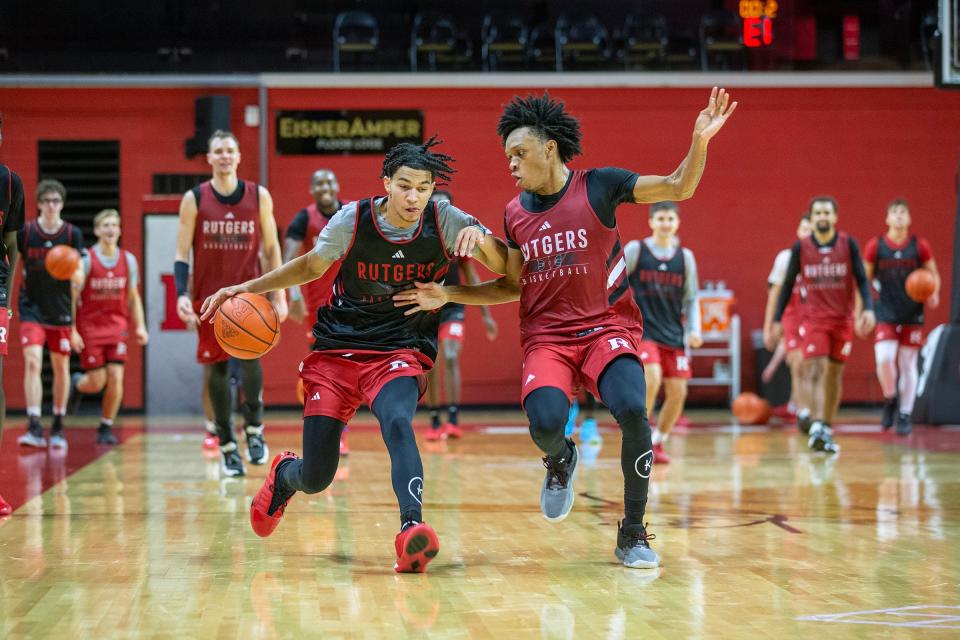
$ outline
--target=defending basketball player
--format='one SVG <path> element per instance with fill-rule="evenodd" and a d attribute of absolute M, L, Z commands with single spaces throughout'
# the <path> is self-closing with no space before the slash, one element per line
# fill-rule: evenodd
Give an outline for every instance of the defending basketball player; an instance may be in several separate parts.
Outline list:
<path fill-rule="evenodd" d="M 691 250 L 680 245 L 677 233 L 680 224 L 679 207 L 672 201 L 651 204 L 649 222 L 653 235 L 643 240 L 628 242 L 624 251 L 630 287 L 644 321 L 642 338 L 638 346 L 645 373 L 647 416 L 652 414 L 661 386 L 664 390 L 664 402 L 652 433 L 654 463 L 669 463 L 670 459 L 664 448 L 672 429 L 683 411 L 691 369 L 687 347 L 698 348 L 703 344 L 698 296 L 699 288 L 695 257 Z"/>
<path fill-rule="evenodd" d="M 643 521 L 653 457 L 650 430 L 645 409 L 645 382 L 636 342 L 643 321 L 630 292 L 615 212 L 618 204 L 683 200 L 693 195 L 705 166 L 708 142 L 723 126 L 736 107 L 724 89 L 713 88 L 706 108 L 699 113 L 694 125 L 692 146 L 675 172 L 668 176 L 641 175 L 622 169 L 570 170 L 566 164 L 582 151 L 580 123 L 566 112 L 562 103 L 547 96 L 514 99 L 503 111 L 498 127 L 512 177 L 522 192 L 506 206 L 505 223 L 508 245 L 507 272 L 504 277 L 481 285 L 443 287 L 428 283 L 394 297 L 398 304 L 411 306 L 407 314 L 437 308 L 450 301 L 468 304 L 494 304 L 520 299 L 520 330 L 524 353 L 521 395 L 533 440 L 544 454 L 543 463 L 547 470 L 541 490 L 541 510 L 548 521 L 562 521 L 572 509 L 579 452 L 572 440 L 563 437 L 573 389 L 579 381 L 608 407 L 622 430 L 621 466 L 624 477 L 625 518 L 618 528 L 615 556 L 627 567 L 654 568 L 660 564 Z"/>
<path fill-rule="evenodd" d="M 927 269 L 934 277 L 934 292 L 926 303 L 933 309 L 939 305 L 940 278 L 928 241 L 910 233 L 911 216 L 907 201 L 897 199 L 888 204 L 886 218 L 887 232 L 868 241 L 864 250 L 864 267 L 868 281 L 878 280 L 880 287 L 877 308 L 877 322 L 874 346 L 877 376 L 884 396 L 884 404 L 881 423 L 884 430 L 891 428 L 896 421 L 896 434 L 904 436 L 912 432 L 911 416 L 917 391 L 919 350 L 923 344 L 924 303 L 916 302 L 907 295 L 905 284 L 910 273 L 919 268 Z"/>
<path fill-rule="evenodd" d="M 80 297 L 77 314 L 77 328 L 81 338 L 82 349 L 80 361 L 85 373 L 72 375 L 72 401 L 79 403 L 80 394 L 103 393 L 100 422 L 96 438 L 97 444 L 114 445 L 119 442 L 112 430 L 122 401 L 125 363 L 127 359 L 127 341 L 131 319 L 137 344 L 144 346 L 148 341 L 143 305 L 138 289 L 139 270 L 136 258 L 132 254 L 118 246 L 121 230 L 120 213 L 114 209 L 104 209 L 94 217 L 94 233 L 98 240 L 82 259 L 85 281 Z"/>
<path fill-rule="evenodd" d="M 798 275 L 787 308 L 781 321 L 784 335 L 781 340 L 774 340 L 772 331 L 773 317 L 790 259 L 791 249 L 784 249 L 776 256 L 774 265 L 768 277 L 768 294 L 764 317 L 763 334 L 765 346 L 776 353 L 782 349 L 791 375 L 791 400 L 796 411 L 799 429 L 806 435 L 812 423 L 808 398 L 810 394 L 809 382 L 804 376 L 801 327 L 803 318 L 802 275 Z M 797 238 L 802 241 L 812 233 L 809 210 L 803 214 L 796 230 Z M 767 368 L 779 366 L 771 361 Z"/>
<path fill-rule="evenodd" d="M 343 205 L 339 198 L 340 186 L 334 172 L 328 169 L 319 169 L 312 174 L 310 182 L 310 193 L 315 202 L 299 210 L 285 231 L 284 248 L 284 263 L 289 262 L 295 258 L 312 250 L 320 233 L 332 217 Z M 330 268 L 323 278 L 307 283 L 302 287 L 291 287 L 288 292 L 290 299 L 290 318 L 296 322 L 302 322 L 306 319 L 311 327 L 316 318 L 316 313 L 320 306 L 328 303 L 332 296 L 332 286 L 338 268 Z M 343 457 L 349 454 L 345 430 L 340 440 L 340 453 Z M 312 338 L 312 333 L 307 331 L 308 340 Z"/>
<path fill-rule="evenodd" d="M 73 277 L 65 280 L 54 279 L 47 270 L 46 254 L 57 245 L 67 245 L 82 253 L 85 249 L 82 234 L 78 228 L 62 219 L 61 214 L 65 204 L 66 188 L 57 180 L 42 180 L 35 189 L 39 214 L 36 220 L 28 223 L 18 234 L 19 251 L 23 258 L 24 279 L 19 294 L 19 307 L 24 365 L 24 385 L 28 424 L 27 433 L 18 439 L 19 445 L 43 448 L 47 446 L 41 421 L 42 382 L 41 373 L 44 343 L 48 347 L 53 375 L 53 419 L 49 444 L 51 448 L 67 449 L 67 442 L 64 432 L 63 418 L 66 412 L 70 382 L 69 361 L 71 350 L 80 350 L 80 339 L 74 324 L 77 296 L 83 285 L 83 272 L 78 262 Z"/>
<path fill-rule="evenodd" d="M 809 399 L 813 421 L 809 432 L 808 447 L 814 452 L 839 453 L 839 446 L 833 441 L 831 424 L 837 412 L 841 395 L 843 370 L 852 350 L 853 331 L 863 338 L 873 330 L 875 323 L 872 300 L 858 245 L 855 240 L 836 228 L 838 215 L 836 202 L 831 196 L 818 196 L 812 200 L 809 208 L 813 230 L 812 235 L 796 242 L 791 250 L 790 260 L 779 297 L 772 327 L 772 338 L 777 341 L 783 337 L 783 317 L 790 300 L 798 276 L 802 275 L 806 296 L 803 317 L 803 351 L 805 374 L 809 381 L 811 392 Z M 861 295 L 863 309 L 854 317 L 855 295 Z"/>
<path fill-rule="evenodd" d="M 310 494 L 322 491 L 333 482 L 339 462 L 338 443 L 343 429 L 362 403 L 367 403 L 378 420 L 391 461 L 391 477 L 400 512 L 401 528 L 395 539 L 396 572 L 423 572 L 440 549 L 437 534 L 423 519 L 423 467 L 411 425 L 424 380 L 437 355 L 438 313 L 406 314 L 394 305 L 390 296 L 421 281 L 442 281 L 451 258 L 473 255 L 498 274 L 504 272 L 506 249 L 491 240 L 483 242 L 488 231 L 473 217 L 445 202 L 429 202 L 437 180 L 449 180 L 452 158 L 433 149 L 438 143 L 434 137 L 420 146 L 402 142 L 387 153 L 381 170 L 385 195 L 367 198 L 343 207 L 322 230 L 312 251 L 258 278 L 216 292 L 204 302 L 202 319 L 207 319 L 228 298 L 242 292 L 265 293 L 320 279 L 333 264 L 340 262 L 332 304 L 320 307 L 313 331 L 314 349 L 299 366 L 304 385 L 303 458 L 287 451 L 275 457 L 267 479 L 251 505 L 251 525 L 259 536 L 269 536 L 280 522 L 286 506 L 297 490 Z"/>
<path fill-rule="evenodd" d="M 465 307 L 451 302 L 439 311 L 439 345 L 442 358 L 442 381 L 443 393 L 447 406 L 447 421 L 441 424 L 440 415 L 441 367 L 435 366 L 427 375 L 427 406 L 432 421 L 425 437 L 429 442 L 447 438 L 457 439 L 463 436 L 459 424 L 459 408 L 462 389 L 460 359 L 465 333 Z M 452 285 L 461 283 L 461 272 L 472 285 L 481 282 L 470 259 L 462 260 L 451 260 L 444 282 Z M 481 309 L 488 339 L 494 341 L 498 331 L 496 323 L 487 307 L 482 305 Z M 435 204 L 444 199 L 453 205 L 453 197 L 449 192 L 436 190 L 430 198 Z"/>
<path fill-rule="evenodd" d="M 265 266 L 273 270 L 282 264 L 272 199 L 265 187 L 237 178 L 241 156 L 236 136 L 229 132 L 217 131 L 209 138 L 207 160 L 212 169 L 212 178 L 187 192 L 181 201 L 174 269 L 178 316 L 188 324 L 196 322 L 201 304 L 208 295 L 238 278 L 253 278 L 261 271 L 260 252 Z M 223 471 L 226 476 L 242 476 L 245 470 L 234 434 L 232 420 L 228 354 L 219 346 L 210 323 L 199 323 L 197 360 L 204 368 L 204 381 L 213 409 Z M 263 434 L 263 374 L 259 359 L 240 361 L 243 397 L 242 407 L 247 459 L 253 464 L 265 464 L 269 454 Z M 286 295 L 281 291 L 273 294 L 271 298 L 281 321 L 287 317 Z M 188 260 L 192 249 L 193 255 L 192 288 Z"/>
<path fill-rule="evenodd" d="M 10 318 L 12 313 L 9 309 L 9 291 L 13 291 L 13 282 L 18 260 L 17 234 L 23 228 L 25 211 L 23 187 L 20 177 L 5 164 L 0 163 L 0 442 L 2 442 L 2 435 L 5 418 L 5 392 L 2 379 L 4 358 L 8 353 Z M 0 494 L 0 518 L 12 514 L 12 506 Z M 0 145 L 2 145 L 3 116 L 0 112 Z"/>

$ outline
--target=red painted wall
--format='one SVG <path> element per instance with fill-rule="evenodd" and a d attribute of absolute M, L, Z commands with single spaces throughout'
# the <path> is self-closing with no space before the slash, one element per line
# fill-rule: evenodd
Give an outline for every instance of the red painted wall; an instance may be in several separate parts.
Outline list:
<path fill-rule="evenodd" d="M 840 226 L 861 241 L 884 230 L 885 203 L 895 197 L 906 197 L 912 206 L 915 230 L 930 240 L 948 288 L 956 197 L 953 188 L 960 144 L 960 95 L 931 89 L 802 89 L 736 89 L 731 93 L 741 104 L 734 117 L 711 145 L 707 168 L 696 196 L 682 205 L 682 241 L 697 254 L 701 279 L 723 280 L 735 291 L 744 329 L 744 378 L 748 389 L 754 376 L 749 332 L 761 325 L 767 274 L 777 251 L 791 243 L 797 219 L 813 194 L 830 193 L 840 202 Z M 243 105 L 256 103 L 256 90 L 4 90 L 1 101 L 8 122 L 0 158 L 21 173 L 29 190 L 35 185 L 37 139 L 120 139 L 125 246 L 140 248 L 140 198 L 149 191 L 152 173 L 205 171 L 204 160 L 185 160 L 182 141 L 193 133 L 193 97 L 207 93 L 228 93 L 233 97 L 234 123 L 244 154 L 240 175 L 257 179 L 257 131 L 240 123 Z M 443 149 L 457 158 L 458 172 L 450 186 L 458 204 L 502 234 L 502 206 L 515 194 L 495 129 L 501 106 L 519 91 L 508 89 L 322 89 L 270 90 L 270 144 L 273 149 L 273 115 L 277 109 L 423 109 L 427 134 L 438 131 L 447 141 Z M 584 153 L 572 167 L 619 166 L 645 173 L 671 173 L 687 151 L 693 119 L 706 100 L 708 89 L 556 89 L 585 128 Z M 502 334 L 495 348 L 485 341 L 478 312 L 468 313 L 468 337 L 464 353 L 464 403 L 516 403 L 520 365 L 515 304 L 494 309 Z M 326 166 L 337 172 L 345 198 L 357 198 L 381 192 L 379 156 L 279 156 L 271 151 L 269 158 L 270 187 L 281 227 L 308 201 L 307 182 L 311 171 Z M 300 329 L 287 324 L 282 343 L 266 359 L 267 403 L 293 403 L 296 364 L 307 346 Z M 845 398 L 851 401 L 878 400 L 871 343 L 857 340 L 846 375 Z M 22 407 L 21 358 L 14 347 L 5 368 L 9 407 Z M 621 231 L 627 239 L 646 234 L 646 208 L 626 205 L 620 209 Z M 139 353 L 133 353 L 127 385 L 127 406 L 142 403 Z M 929 326 L 947 320 L 947 303 L 930 314 Z M 706 392 L 702 399 L 723 398 Z"/>

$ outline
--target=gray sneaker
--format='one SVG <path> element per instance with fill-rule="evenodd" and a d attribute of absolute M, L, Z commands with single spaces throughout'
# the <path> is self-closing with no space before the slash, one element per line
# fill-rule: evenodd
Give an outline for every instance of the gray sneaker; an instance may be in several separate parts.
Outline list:
<path fill-rule="evenodd" d="M 655 535 L 647 533 L 644 525 L 629 525 L 625 527 L 618 523 L 617 546 L 615 550 L 615 556 L 625 567 L 653 569 L 658 567 L 660 563 L 658 555 L 649 547 L 649 540 L 655 539 Z"/>
<path fill-rule="evenodd" d="M 832 430 L 830 426 L 816 420 L 811 427 L 808 442 L 808 448 L 814 452 L 821 452 L 833 454 L 839 453 L 840 447 L 832 440 Z"/>
<path fill-rule="evenodd" d="M 51 449 L 59 449 L 66 450 L 69 446 L 62 430 L 51 432 L 49 444 Z"/>
<path fill-rule="evenodd" d="M 556 522 L 565 519 L 572 508 L 575 496 L 574 489 L 574 483 L 579 455 L 576 447 L 572 440 L 568 439 L 567 443 L 572 453 L 569 460 L 553 461 L 546 455 L 543 459 L 543 463 L 547 470 L 541 492 L 540 504 L 543 515 L 547 520 Z"/>
<path fill-rule="evenodd" d="M 245 426 L 245 432 L 247 444 L 246 456 L 248 461 L 255 465 L 262 465 L 266 463 L 269 455 L 269 450 L 263 438 L 263 425 L 258 426 Z"/>
<path fill-rule="evenodd" d="M 242 460 L 236 442 L 230 442 L 220 446 L 221 458 L 221 470 L 225 476 L 230 477 L 245 476 L 245 471 Z"/>
<path fill-rule="evenodd" d="M 39 420 L 35 418 L 30 418 L 28 425 L 28 429 L 26 433 L 18 438 L 18 444 L 22 446 L 28 446 L 40 448 L 47 448 L 47 442 L 44 436 L 42 425 Z"/>

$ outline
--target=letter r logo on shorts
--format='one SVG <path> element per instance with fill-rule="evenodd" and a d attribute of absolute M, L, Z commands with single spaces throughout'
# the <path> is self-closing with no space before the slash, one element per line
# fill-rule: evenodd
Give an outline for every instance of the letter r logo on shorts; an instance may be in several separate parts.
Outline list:
<path fill-rule="evenodd" d="M 610 345 L 611 351 L 615 351 L 621 348 L 627 349 L 631 348 L 629 344 L 625 339 L 619 337 L 607 339 Z"/>
<path fill-rule="evenodd" d="M 402 360 L 395 360 L 390 362 L 390 371 L 397 370 L 403 368 L 409 368 L 410 366 L 406 361 Z"/>
<path fill-rule="evenodd" d="M 6 343 L 7 341 L 7 328 L 5 327 L 0 327 L 0 343 Z"/>

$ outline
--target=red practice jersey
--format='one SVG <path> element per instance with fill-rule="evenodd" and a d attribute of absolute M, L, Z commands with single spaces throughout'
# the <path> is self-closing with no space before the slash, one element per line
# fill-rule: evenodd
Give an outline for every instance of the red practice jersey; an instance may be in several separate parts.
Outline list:
<path fill-rule="evenodd" d="M 77 314 L 77 328 L 85 343 L 93 345 L 118 343 L 124 341 L 127 336 L 129 315 L 128 304 L 129 275 L 128 270 L 127 251 L 118 248 L 118 260 L 113 267 L 107 268 L 99 258 L 96 251 L 91 249 L 88 253 L 90 262 L 90 271 L 80 297 Z"/>
<path fill-rule="evenodd" d="M 811 236 L 800 241 L 801 277 L 802 275 L 806 297 L 803 309 L 803 316 L 806 320 L 846 322 L 851 319 L 855 300 L 855 284 L 851 259 L 850 238 L 845 232 L 837 232 L 837 237 L 833 245 L 819 246 L 815 244 Z"/>

